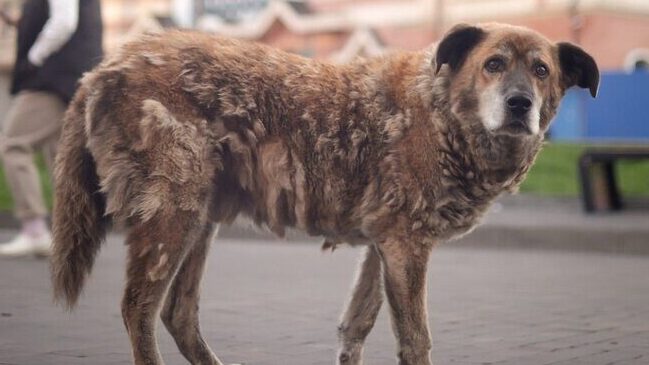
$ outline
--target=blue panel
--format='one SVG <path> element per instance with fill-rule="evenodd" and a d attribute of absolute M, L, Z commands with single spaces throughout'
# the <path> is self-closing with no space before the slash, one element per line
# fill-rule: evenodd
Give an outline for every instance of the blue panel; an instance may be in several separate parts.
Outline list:
<path fill-rule="evenodd" d="M 631 74 L 613 73 L 605 74 L 602 81 L 598 98 L 586 101 L 587 128 L 586 133 L 586 138 L 603 139 L 649 139 L 649 72 L 636 72 Z"/>
<path fill-rule="evenodd" d="M 550 135 L 553 140 L 577 140 L 583 138 L 585 127 L 584 123 L 585 119 L 583 115 L 584 110 L 581 95 L 581 91 L 576 89 L 572 89 L 567 92 L 562 101 L 556 116 L 550 127 Z"/>
<path fill-rule="evenodd" d="M 618 72 L 609 72 L 602 75 L 599 93 L 596 99 L 591 98 L 587 91 L 573 88 L 567 92 L 551 127 L 551 135 L 553 139 L 562 140 L 584 140 L 584 139 L 616 142 L 645 141 L 649 142 L 649 72 L 637 72 L 630 74 Z"/>

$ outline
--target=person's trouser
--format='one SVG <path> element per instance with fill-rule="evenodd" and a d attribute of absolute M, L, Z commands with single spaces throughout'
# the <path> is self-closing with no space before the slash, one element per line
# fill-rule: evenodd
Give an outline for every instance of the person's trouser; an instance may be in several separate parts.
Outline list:
<path fill-rule="evenodd" d="M 15 97 L 5 118 L 2 127 L 2 134 L 0 138 L 0 153 L 3 162 L 5 175 L 14 201 L 15 215 L 22 220 L 47 216 L 47 210 L 43 196 L 40 178 L 34 159 L 34 150 L 42 150 L 48 170 L 51 174 L 55 155 L 56 145 L 59 137 L 66 105 L 57 95 L 48 92 L 30 91 L 22 91 Z"/>

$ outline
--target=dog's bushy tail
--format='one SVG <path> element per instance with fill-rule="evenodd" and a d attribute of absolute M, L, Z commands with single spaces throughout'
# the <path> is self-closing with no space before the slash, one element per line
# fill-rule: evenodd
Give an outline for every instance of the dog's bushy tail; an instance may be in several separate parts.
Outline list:
<path fill-rule="evenodd" d="M 84 98 L 78 94 L 66 114 L 54 169 L 54 178 L 53 245 L 51 264 L 52 276 L 55 302 L 64 302 L 70 310 L 76 305 L 86 278 L 90 273 L 96 255 L 104 239 L 108 220 L 104 215 L 105 209 L 105 199 L 99 191 L 99 183 L 95 168 L 95 161 L 86 147 L 87 139 L 84 124 Z"/>

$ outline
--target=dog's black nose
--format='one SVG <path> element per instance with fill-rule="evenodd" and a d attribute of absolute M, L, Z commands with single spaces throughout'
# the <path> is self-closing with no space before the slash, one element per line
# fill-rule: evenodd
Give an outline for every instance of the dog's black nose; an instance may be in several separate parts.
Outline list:
<path fill-rule="evenodd" d="M 531 108 L 532 104 L 532 100 L 527 96 L 520 94 L 514 95 L 508 98 L 506 101 L 508 109 L 516 116 L 524 116 Z"/>

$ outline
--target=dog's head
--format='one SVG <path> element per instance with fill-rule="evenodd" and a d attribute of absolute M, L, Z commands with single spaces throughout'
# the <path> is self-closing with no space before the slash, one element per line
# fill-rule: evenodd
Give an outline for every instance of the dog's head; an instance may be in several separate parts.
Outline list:
<path fill-rule="evenodd" d="M 575 86 L 589 89 L 592 96 L 596 96 L 599 84 L 599 70 L 593 58 L 579 47 L 569 43 L 552 43 L 537 33 L 526 28 L 497 24 L 488 24 L 476 26 L 460 25 L 453 28 L 438 45 L 434 60 L 435 72 L 445 71 L 450 81 L 448 92 L 450 110 L 458 119 L 478 121 L 489 131 L 498 135 L 532 136 L 545 132 L 566 89 Z"/>

